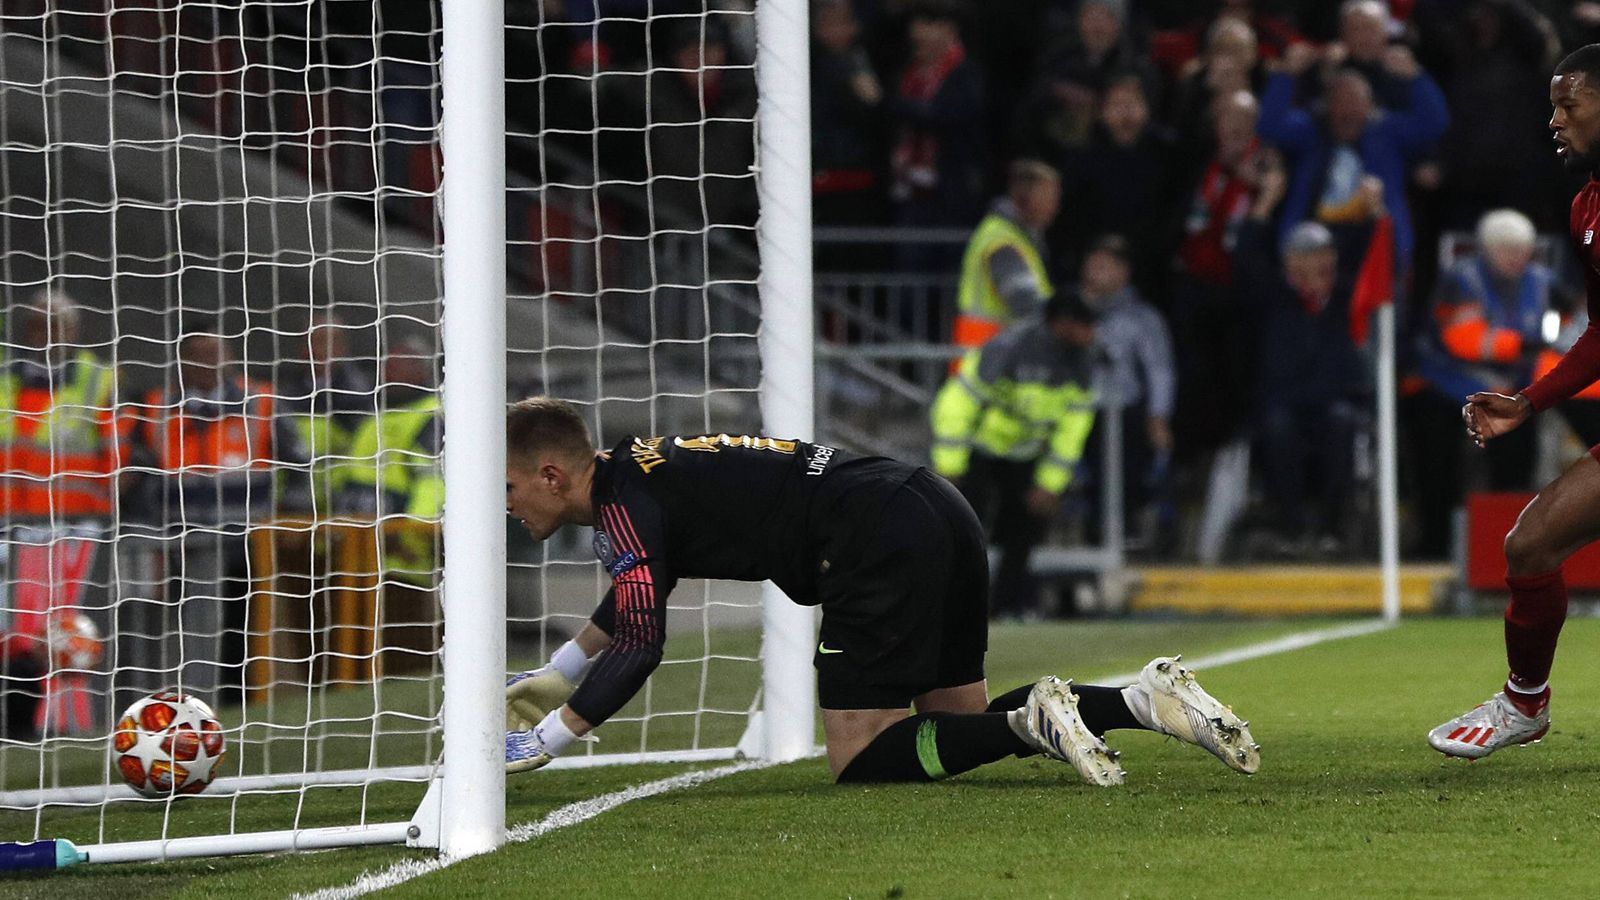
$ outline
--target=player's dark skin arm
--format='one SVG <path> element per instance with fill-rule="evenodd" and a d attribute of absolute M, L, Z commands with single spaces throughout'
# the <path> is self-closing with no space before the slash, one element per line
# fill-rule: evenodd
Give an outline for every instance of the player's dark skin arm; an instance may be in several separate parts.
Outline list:
<path fill-rule="evenodd" d="M 1557 570 L 1568 556 L 1600 535 L 1600 461 L 1587 453 L 1530 501 L 1504 542 L 1509 576 L 1537 575 Z M 1553 76 L 1550 95 L 1553 111 L 1550 124 L 1561 157 L 1591 158 L 1600 148 L 1600 85 L 1591 84 L 1589 76 L 1581 71 Z M 1523 425 L 1535 410 L 1529 398 L 1520 393 L 1514 396 L 1479 392 L 1468 397 L 1462 413 L 1470 437 L 1480 446 Z M 1562 362 L 1569 366 L 1579 361 L 1583 337 Z"/>

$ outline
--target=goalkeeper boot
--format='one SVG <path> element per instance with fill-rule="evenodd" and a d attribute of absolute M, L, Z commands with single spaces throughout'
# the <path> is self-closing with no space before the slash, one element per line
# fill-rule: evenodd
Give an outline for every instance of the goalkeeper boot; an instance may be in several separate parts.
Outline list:
<path fill-rule="evenodd" d="M 1250 733 L 1247 722 L 1199 686 L 1192 671 L 1180 664 L 1181 656 L 1156 658 L 1145 666 L 1137 683 L 1124 690 L 1124 696 L 1136 718 L 1152 730 L 1204 748 L 1234 770 L 1253 775 L 1260 766 L 1260 749 Z"/>
<path fill-rule="evenodd" d="M 1551 722 L 1547 705 L 1543 706 L 1535 716 L 1528 716 L 1518 709 L 1501 690 L 1488 700 L 1469 711 L 1434 728 L 1428 735 L 1428 742 L 1435 749 L 1448 756 L 1473 759 L 1484 757 L 1504 746 L 1530 744 L 1544 738 Z"/>
<path fill-rule="evenodd" d="M 1078 713 L 1077 698 L 1070 690 L 1070 680 L 1064 682 L 1054 676 L 1046 676 L 1038 681 L 1029 693 L 1025 706 L 1008 714 L 1014 731 L 1043 755 L 1071 764 L 1086 783 L 1102 786 L 1122 785 L 1125 775 L 1117 761 L 1120 754 L 1109 749 L 1102 739 L 1088 729 Z"/>

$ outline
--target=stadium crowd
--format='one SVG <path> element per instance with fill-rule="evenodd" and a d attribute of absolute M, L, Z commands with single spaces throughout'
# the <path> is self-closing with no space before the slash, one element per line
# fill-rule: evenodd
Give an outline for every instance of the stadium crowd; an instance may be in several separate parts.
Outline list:
<path fill-rule="evenodd" d="M 1552 361 L 1585 323 L 1565 241 L 1567 203 L 1576 187 L 1561 173 L 1545 126 L 1549 72 L 1564 50 L 1600 36 L 1600 4 L 1506 0 L 1349 0 L 1345 3 L 1070 0 L 1008 4 L 1006 16 L 978 3 L 817 0 L 813 4 L 813 152 L 817 225 L 977 228 L 965 263 L 988 277 L 972 289 L 965 269 L 953 341 L 974 347 L 1055 291 L 1076 291 L 1102 316 L 1103 372 L 1129 410 L 1128 481 L 1135 501 L 1201 494 L 1212 462 L 1229 447 L 1254 447 L 1254 501 L 1238 532 L 1258 535 L 1254 553 L 1299 556 L 1365 552 L 1351 506 L 1373 425 L 1371 310 L 1392 282 L 1398 305 L 1403 498 L 1409 556 L 1444 558 L 1465 485 L 1529 490 L 1536 449 L 1531 431 L 1473 456 L 1458 424 L 1461 398 L 1471 390 L 1517 390 Z M 1126 264 L 1128 283 L 1112 290 L 1160 313 L 1128 333 L 1103 285 L 1108 255 Z M 1030 218 L 1029 186 L 1042 171 L 1057 183 L 1059 212 Z M 1600 440 L 1592 400 L 1579 399 L 1562 411 L 1586 444 Z M 901 266 L 950 266 L 944 256 L 913 252 L 895 257 Z M 1013 236 L 994 241 L 996 218 L 1009 222 Z"/>
<path fill-rule="evenodd" d="M 1520 387 L 1583 327 L 1564 234 L 1569 184 L 1550 150 L 1548 72 L 1563 50 L 1600 37 L 1600 3 L 1551 0 L 1016 0 L 999 7 L 970 0 L 813 0 L 812 36 L 814 210 L 816 225 L 955 230 L 1020 251 L 986 256 L 1024 307 L 1066 290 L 1087 298 L 1109 358 L 1093 378 L 1114 384 L 1127 418 L 1130 522 L 1173 522 L 1172 508 L 1195 509 L 1224 460 L 1252 447 L 1252 505 L 1236 534 L 1260 534 L 1265 555 L 1362 553 L 1365 529 L 1349 507 L 1366 492 L 1373 402 L 1367 307 L 1382 290 L 1357 291 L 1358 274 L 1387 260 L 1399 300 L 1403 497 L 1409 557 L 1444 557 L 1465 486 L 1530 487 L 1533 435 L 1470 454 L 1455 419 L 1463 390 Z M 514 252 L 512 265 L 535 292 L 580 295 L 620 284 L 635 260 L 623 251 L 684 236 L 716 251 L 685 265 L 687 283 L 748 280 L 754 217 L 754 27 L 751 0 L 524 0 L 508 3 L 508 159 L 517 177 L 544 187 L 511 192 Z M 432 225 L 438 3 L 386 0 L 370 5 L 318 3 L 315 16 L 191 17 L 162 25 L 146 14 L 68 17 L 62 27 L 160 35 L 175 27 L 214 56 L 173 72 L 183 110 L 223 134 L 250 134 L 277 120 L 347 131 L 382 124 L 384 164 L 376 175 L 358 143 L 276 144 L 281 161 L 334 188 L 366 193 L 371 178 L 407 189 L 385 194 L 387 206 L 421 227 Z M 314 110 L 270 107 L 258 85 L 231 82 L 235 59 L 290 60 L 273 37 L 313 31 L 323 55 L 274 99 L 315 92 L 327 102 Z M 829 245 L 818 262 L 832 273 L 895 270 L 960 278 L 958 254 L 903 238 L 889 254 Z M 115 41 L 110 61 L 131 91 L 172 63 L 156 41 Z M 924 334 L 926 341 L 980 344 L 1000 288 L 985 269 L 991 287 L 969 290 L 955 333 Z M 1575 400 L 1562 411 L 1585 441 L 1600 440 L 1593 399 Z M 347 102 L 356 89 L 373 62 L 378 104 Z M 587 241 L 611 255 L 590 265 L 570 252 Z M 283 78 L 297 66 L 249 67 L 252 77 Z M 1080 485 L 1100 466 L 1090 439 Z"/>

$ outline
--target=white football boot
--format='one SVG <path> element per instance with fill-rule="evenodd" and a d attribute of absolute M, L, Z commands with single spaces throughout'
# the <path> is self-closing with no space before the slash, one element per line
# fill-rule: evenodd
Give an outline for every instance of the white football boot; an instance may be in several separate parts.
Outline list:
<path fill-rule="evenodd" d="M 1535 716 L 1527 716 L 1517 709 L 1501 690 L 1488 700 L 1469 711 L 1440 725 L 1428 733 L 1428 742 L 1433 748 L 1448 756 L 1473 759 L 1484 757 L 1502 747 L 1537 742 L 1546 735 L 1550 724 L 1548 705 Z"/>
<path fill-rule="evenodd" d="M 1077 698 L 1070 690 L 1071 680 L 1063 681 L 1053 676 L 1045 676 L 1034 685 L 1024 707 L 1010 713 L 1013 730 L 1044 755 L 1071 764 L 1086 783 L 1102 786 L 1120 785 L 1124 782 L 1125 773 L 1117 763 L 1120 753 L 1110 750 L 1101 738 L 1095 735 L 1086 727 L 1077 711 Z"/>
<path fill-rule="evenodd" d="M 1181 655 L 1154 659 L 1144 667 L 1136 684 L 1125 689 L 1124 695 L 1137 719 L 1153 730 L 1202 747 L 1233 769 L 1246 774 L 1254 774 L 1260 767 L 1260 747 L 1253 739 L 1246 722 L 1199 686 L 1192 671 L 1180 665 Z"/>

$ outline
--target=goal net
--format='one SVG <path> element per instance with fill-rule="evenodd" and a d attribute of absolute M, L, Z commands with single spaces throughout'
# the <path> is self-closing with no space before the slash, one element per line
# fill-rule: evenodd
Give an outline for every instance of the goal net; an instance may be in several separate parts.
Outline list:
<path fill-rule="evenodd" d="M 743 433 L 758 423 L 757 299 L 754 20 L 747 8 L 714 14 L 681 4 L 653 17 L 512 23 L 507 45 L 530 50 L 507 55 L 510 264 L 520 283 L 510 298 L 509 373 L 514 393 L 547 393 L 579 402 L 602 448 L 630 435 Z M 671 597 L 666 658 L 644 691 L 575 756 L 729 756 L 742 735 L 759 686 L 760 586 L 686 582 Z M 539 660 L 581 627 L 610 582 L 592 550 L 589 530 L 570 530 L 541 548 L 513 535 L 508 610 L 512 653 Z"/>
<path fill-rule="evenodd" d="M 504 270 L 505 395 L 549 393 L 577 402 L 606 446 L 625 436 L 755 430 L 765 423 L 808 438 L 809 397 L 774 399 L 761 358 L 773 354 L 758 231 L 756 31 L 753 4 L 713 0 L 577 18 L 548 4 L 513 4 L 491 33 L 505 36 L 505 127 L 486 139 L 470 98 L 451 105 L 451 80 L 469 62 L 438 3 L 319 0 L 156 0 L 135 6 L 79 0 L 8 0 L 0 12 L 0 289 L 5 305 L 0 395 L 0 822 L 8 839 L 70 838 L 102 861 L 388 842 L 435 845 L 452 801 L 500 807 L 498 746 L 453 744 L 490 703 L 446 707 L 446 697 L 485 696 L 482 665 L 505 631 L 511 670 L 536 666 L 581 625 L 608 586 L 583 533 L 534 546 L 520 532 L 506 535 L 505 573 L 465 570 L 466 551 L 498 547 L 504 520 L 463 539 L 461 521 L 498 498 L 499 473 L 454 479 L 500 432 L 460 417 L 460 398 L 502 396 L 459 336 L 474 328 L 498 341 L 500 297 L 457 300 L 479 260 Z M 763 753 L 763 619 L 788 622 L 788 670 L 808 659 L 809 619 L 779 612 L 759 587 L 683 583 L 673 595 L 665 662 L 640 697 L 560 766 Z M 129 763 L 111 739 L 129 705 L 164 689 L 193 697 L 213 710 L 223 738 L 215 780 L 200 790 L 213 747 L 189 754 L 152 723 L 159 748 Z M 504 140 L 506 192 L 481 191 L 483 165 Z M 459 255 L 503 209 L 505 241 Z M 804 92 L 804 4 L 782 3 L 800 36 L 801 101 Z M 470 594 L 505 578 L 506 613 Z M 780 349 L 809 358 L 809 329 L 793 327 Z M 449 152 L 452 122 L 487 152 Z M 787 285 L 809 324 L 808 281 Z"/>

